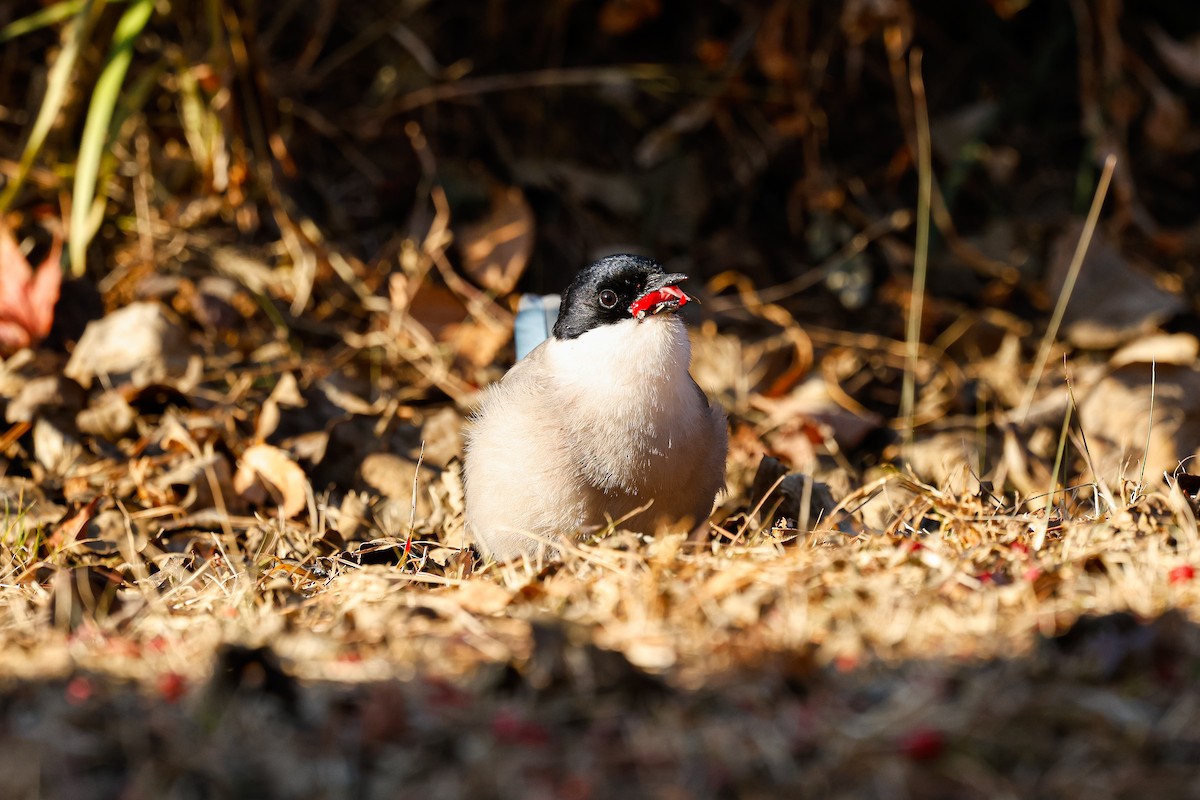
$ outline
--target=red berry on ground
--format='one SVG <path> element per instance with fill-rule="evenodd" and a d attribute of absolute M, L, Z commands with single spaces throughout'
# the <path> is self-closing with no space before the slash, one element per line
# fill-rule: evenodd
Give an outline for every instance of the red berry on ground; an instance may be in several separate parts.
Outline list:
<path fill-rule="evenodd" d="M 65 692 L 67 701 L 73 705 L 79 705 L 87 701 L 92 696 L 94 689 L 92 682 L 87 676 L 77 676 L 69 681 L 66 687 Z"/>
<path fill-rule="evenodd" d="M 174 672 L 165 672 L 158 677 L 157 686 L 159 693 L 163 699 L 170 703 L 174 703 L 178 701 L 184 693 L 186 686 L 186 681 L 182 676 Z"/>
<path fill-rule="evenodd" d="M 1177 584 L 1187 582 L 1193 580 L 1195 576 L 1195 569 L 1190 565 L 1185 564 L 1173 568 L 1168 574 L 1168 579 L 1171 584 Z"/>
<path fill-rule="evenodd" d="M 941 755 L 945 748 L 945 737 L 939 730 L 928 728 L 919 728 L 910 732 L 901 740 L 900 747 L 903 753 L 909 758 L 915 761 L 925 761 L 934 759 Z"/>

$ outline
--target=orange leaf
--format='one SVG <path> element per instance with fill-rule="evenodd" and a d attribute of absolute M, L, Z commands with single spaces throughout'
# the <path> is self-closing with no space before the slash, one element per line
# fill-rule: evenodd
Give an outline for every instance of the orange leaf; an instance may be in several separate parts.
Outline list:
<path fill-rule="evenodd" d="M 55 234 L 51 251 L 35 271 L 21 252 L 17 241 L 6 224 L 0 219 L 0 350 L 5 354 L 36 344 L 48 334 L 52 325 L 55 305 L 59 297 L 62 275 L 60 260 L 62 240 Z"/>

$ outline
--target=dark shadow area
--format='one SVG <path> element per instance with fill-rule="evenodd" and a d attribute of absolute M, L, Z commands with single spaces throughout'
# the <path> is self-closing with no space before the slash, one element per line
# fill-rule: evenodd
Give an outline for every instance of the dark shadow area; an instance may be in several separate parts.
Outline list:
<path fill-rule="evenodd" d="M 1125 614 L 1083 619 L 1055 638 L 1040 639 L 1030 656 L 979 663 L 938 660 L 839 669 L 817 667 L 801 652 L 772 654 L 699 689 L 676 688 L 555 625 L 535 626 L 533 654 L 525 664 L 488 666 L 467 682 L 452 685 L 433 676 L 363 685 L 298 681 L 266 651 L 226 648 L 207 686 L 184 693 L 167 680 L 153 692 L 83 674 L 66 681 L 9 683 L 0 698 L 5 723 L 0 739 L 2 795 L 7 798 L 121 798 L 662 797 L 739 798 L 783 796 L 902 797 L 1188 797 L 1200 792 L 1200 628 L 1174 612 L 1144 624 Z"/>

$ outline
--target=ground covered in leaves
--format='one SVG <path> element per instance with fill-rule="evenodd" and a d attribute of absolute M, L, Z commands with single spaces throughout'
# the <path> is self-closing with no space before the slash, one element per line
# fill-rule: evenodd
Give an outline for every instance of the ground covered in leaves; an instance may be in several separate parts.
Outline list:
<path fill-rule="evenodd" d="M 500 3 L 483 13 L 450 3 L 207 3 L 20 3 L 0 9 L 0 411 L 0 795 L 7 797 L 761 797 L 793 792 L 851 797 L 1196 796 L 1200 755 L 1200 480 L 1187 473 L 1200 442 L 1199 175 L 1200 13 L 1168 3 L 1066 2 L 908 5 L 905 1 L 672 5 L 651 0 L 572 3 L 544 13 Z M 482 388 L 512 363 L 512 318 L 520 291 L 558 291 L 590 257 L 633 248 L 691 276 L 694 376 L 731 417 L 728 489 L 705 531 L 590 531 L 553 563 L 486 563 L 463 537 L 460 430 Z"/>

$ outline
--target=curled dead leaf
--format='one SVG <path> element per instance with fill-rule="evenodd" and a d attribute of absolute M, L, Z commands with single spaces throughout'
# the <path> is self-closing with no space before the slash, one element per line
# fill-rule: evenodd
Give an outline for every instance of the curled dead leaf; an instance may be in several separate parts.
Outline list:
<path fill-rule="evenodd" d="M 1179 366 L 1189 366 L 1195 363 L 1200 355 L 1200 340 L 1188 333 L 1161 334 L 1144 337 L 1123 347 L 1114 354 L 1110 360 L 1110 365 L 1115 368 L 1137 363 L 1173 364 Z"/>
<path fill-rule="evenodd" d="M 270 445 L 258 444 L 250 447 L 243 453 L 233 480 L 234 490 L 249 502 L 260 505 L 266 502 L 269 493 L 280 506 L 282 515 L 286 518 L 291 518 L 302 512 L 307 505 L 308 481 L 302 469 L 287 453 Z"/>
<path fill-rule="evenodd" d="M 292 409 L 304 407 L 307 402 L 302 395 L 295 375 L 289 372 L 284 372 L 280 377 L 267 400 L 261 406 L 256 424 L 256 438 L 264 440 L 274 434 L 279 425 L 281 418 L 281 408 L 288 408 Z"/>

